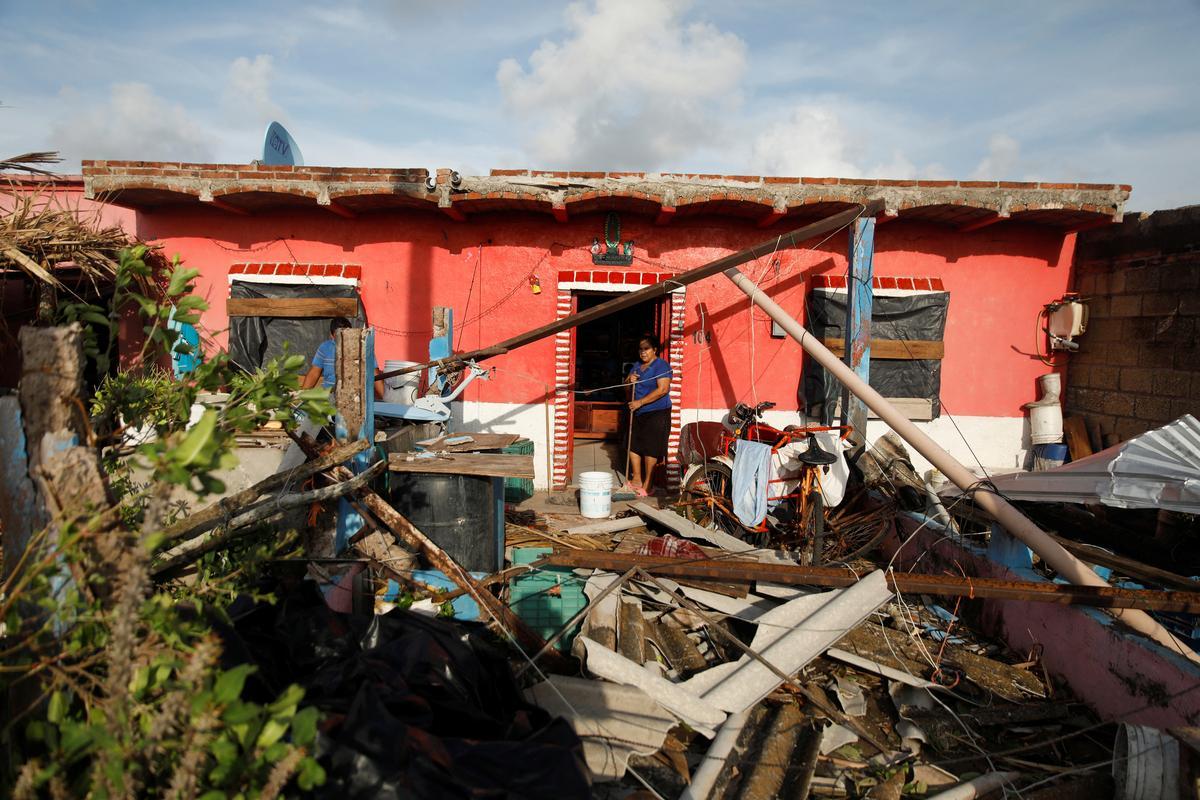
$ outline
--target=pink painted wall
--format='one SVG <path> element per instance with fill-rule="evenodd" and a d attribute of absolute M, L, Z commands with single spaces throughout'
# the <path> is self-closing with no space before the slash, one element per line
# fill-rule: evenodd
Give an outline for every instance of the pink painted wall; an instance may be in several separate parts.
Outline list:
<path fill-rule="evenodd" d="M 455 349 L 483 347 L 554 320 L 557 272 L 592 269 L 589 250 L 593 237 L 602 233 L 603 214 L 586 215 L 563 225 L 536 214 L 485 214 L 462 223 L 421 212 L 377 213 L 349 221 L 321 211 L 273 212 L 243 218 L 208 208 L 184 211 L 161 210 L 138 216 L 138 233 L 203 272 L 198 287 L 212 305 L 204 321 L 223 343 L 229 265 L 248 262 L 348 263 L 363 266 L 362 295 L 370 322 L 376 327 L 378 358 L 423 360 L 434 304 L 455 308 Z M 1067 289 L 1074 237 L 1031 225 L 1000 224 L 968 234 L 917 222 L 897 221 L 877 227 L 875 275 L 940 277 L 951 295 L 943 371 L 943 404 L 954 415 L 1021 417 L 1021 404 L 1035 398 L 1035 378 L 1047 369 L 1032 356 L 1036 312 Z M 723 408 L 738 399 L 771 399 L 782 409 L 795 409 L 801 351 L 795 342 L 769 338 L 770 321 L 757 311 L 751 321 L 747 300 L 722 277 L 688 286 L 683 405 L 690 408 Z M 622 238 L 636 240 L 634 271 L 679 272 L 760 242 L 771 234 L 735 219 L 711 218 L 654 226 L 650 219 L 623 215 Z M 842 274 L 846 267 L 844 233 L 809 251 L 780 251 L 778 274 L 768 258 L 743 267 L 788 310 L 802 319 L 807 278 L 822 273 Z M 494 381 L 475 383 L 466 399 L 511 403 L 539 402 L 553 379 L 553 340 L 547 339 L 487 362 L 498 369 Z M 694 343 L 699 303 L 706 304 L 713 340 L 708 346 Z M 535 295 L 529 287 L 529 275 L 536 274 L 544 291 Z"/>

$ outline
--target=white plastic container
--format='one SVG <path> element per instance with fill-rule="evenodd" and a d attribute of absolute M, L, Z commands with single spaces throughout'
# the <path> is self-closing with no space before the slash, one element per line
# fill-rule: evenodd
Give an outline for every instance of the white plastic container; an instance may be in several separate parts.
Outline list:
<path fill-rule="evenodd" d="M 1056 403 L 1048 405 L 1029 405 L 1031 433 L 1031 443 L 1036 444 L 1047 444 L 1061 442 L 1063 435 L 1063 422 L 1061 406 Z"/>
<path fill-rule="evenodd" d="M 1150 727 L 1122 723 L 1118 731 L 1114 748 L 1113 774 L 1115 800 L 1154 800 L 1179 797 L 1179 743 L 1167 733 Z"/>
<path fill-rule="evenodd" d="M 395 376 L 385 379 L 384 401 L 386 402 L 410 405 L 417 399 L 416 395 L 419 389 L 421 372 L 413 372 L 402 375 Z M 383 371 L 387 372 L 412 366 L 419 362 L 413 362 L 398 360 L 389 360 L 384 362 Z"/>
<path fill-rule="evenodd" d="M 582 516 L 590 518 L 608 518 L 611 513 L 611 496 L 613 480 L 612 472 L 590 471 L 581 473 L 579 478 L 580 500 L 580 512 Z"/>

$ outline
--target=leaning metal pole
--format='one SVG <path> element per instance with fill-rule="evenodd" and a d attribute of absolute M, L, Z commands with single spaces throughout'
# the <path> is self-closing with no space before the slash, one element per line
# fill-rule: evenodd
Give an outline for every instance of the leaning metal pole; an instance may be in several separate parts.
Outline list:
<path fill-rule="evenodd" d="M 738 269 L 734 267 L 722 273 L 800 344 L 802 348 L 854 394 L 885 423 L 964 492 L 978 488 L 980 481 L 956 459 L 918 428 L 886 399 L 862 380 L 836 356 Z M 1107 582 L 1067 551 L 1020 511 L 997 494 L 986 490 L 975 492 L 974 501 L 1013 535 L 1029 547 L 1063 577 L 1076 584 L 1108 587 Z M 1111 609 L 1112 613 L 1128 626 L 1195 662 L 1200 663 L 1200 656 L 1177 639 L 1144 611 L 1131 609 Z"/>

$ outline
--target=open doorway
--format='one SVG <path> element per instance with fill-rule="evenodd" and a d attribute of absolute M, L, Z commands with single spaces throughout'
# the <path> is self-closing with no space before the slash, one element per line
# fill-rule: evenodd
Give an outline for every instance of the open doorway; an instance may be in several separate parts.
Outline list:
<path fill-rule="evenodd" d="M 623 481 L 625 471 L 629 390 L 623 384 L 637 359 L 637 345 L 643 334 L 653 333 L 665 340 L 665 298 L 648 301 L 580 326 L 576 331 L 572 368 L 576 393 L 572 429 L 572 483 L 577 483 L 579 474 L 588 471 L 614 471 L 616 483 Z M 613 293 L 576 291 L 576 312 L 585 311 L 614 298 Z"/>

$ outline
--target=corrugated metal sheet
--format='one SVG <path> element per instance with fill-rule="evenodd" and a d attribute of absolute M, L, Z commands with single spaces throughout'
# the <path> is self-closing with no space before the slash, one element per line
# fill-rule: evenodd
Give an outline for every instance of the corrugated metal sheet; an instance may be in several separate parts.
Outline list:
<path fill-rule="evenodd" d="M 1080 460 L 1049 471 L 1007 474 L 993 478 L 996 488 L 1008 498 L 1018 500 L 1088 503 L 1100 502 L 1105 505 L 1124 508 L 1160 508 L 1189 513 L 1200 513 L 1200 421 L 1191 415 L 1185 415 L 1178 420 Z"/>

